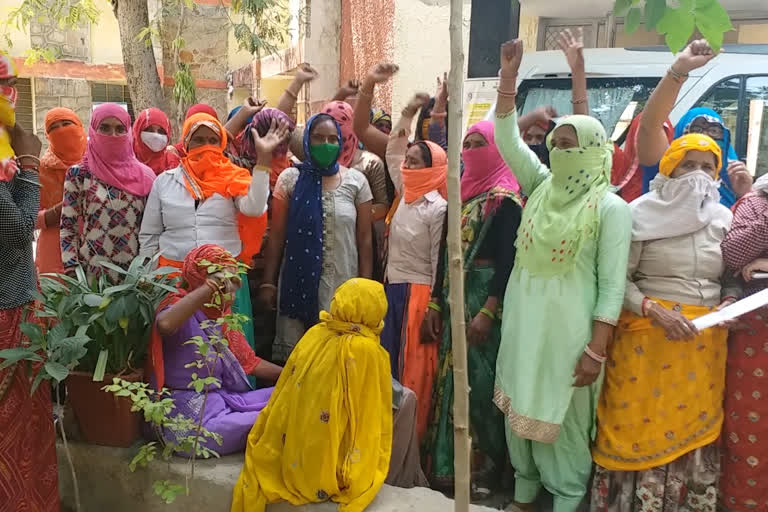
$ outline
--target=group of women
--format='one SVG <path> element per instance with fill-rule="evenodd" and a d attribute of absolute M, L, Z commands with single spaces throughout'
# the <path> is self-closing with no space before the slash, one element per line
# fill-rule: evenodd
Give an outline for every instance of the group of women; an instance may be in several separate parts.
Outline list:
<path fill-rule="evenodd" d="M 127 110 L 111 103 L 94 108 L 87 133 L 74 111 L 51 109 L 44 123 L 49 148 L 39 161 L 40 142 L 17 126 L 10 135 L 19 171 L 0 181 L 0 257 L 9 273 L 0 290 L 1 349 L 16 347 L 35 285 L 31 241 L 39 229 L 35 263 L 39 272 L 72 272 L 80 265 L 89 279 L 118 280 L 112 266 L 127 267 L 135 257 L 161 254 L 160 265 L 177 267 L 182 285 L 159 306 L 150 342 L 148 376 L 154 388 L 168 387 L 180 410 L 223 438 L 218 453 L 246 452 L 246 462 L 234 491 L 233 511 L 257 510 L 281 499 L 297 504 L 332 499 L 355 511 L 367 507 L 384 481 L 399 486 L 429 485 L 449 492 L 454 484 L 451 282 L 447 272 L 446 127 L 447 87 L 440 79 L 435 97 L 416 93 L 394 125 L 389 114 L 371 109 L 376 87 L 399 71 L 394 64 L 379 64 L 360 82 L 346 87 L 300 130 L 291 116 L 299 90 L 317 74 L 303 65 L 275 109 L 249 98 L 223 125 L 212 108 L 196 104 L 187 114 L 178 144 L 172 145 L 169 117 L 154 107 L 138 113 L 132 125 Z M 765 288 L 753 275 L 768 268 L 768 180 L 753 180 L 731 148 L 729 131 L 714 111 L 694 108 L 673 128 L 667 119 L 687 74 L 716 56 L 703 40 L 683 50 L 630 128 L 624 149 L 614 146 L 599 121 L 589 116 L 581 38 L 566 31 L 559 41 L 573 72 L 573 115 L 562 117 L 546 106 L 518 117 L 515 100 L 522 45 L 518 40 L 503 45 L 494 119 L 472 125 L 462 141 L 461 226 L 469 370 L 473 497 L 482 498 L 500 486 L 508 466 L 515 471 L 515 506 L 533 511 L 542 487 L 554 496 L 555 512 L 578 510 L 587 496 L 594 511 L 675 510 L 755 510 L 768 504 L 763 466 L 768 460 L 762 382 L 768 372 L 767 311 L 761 308 L 733 323 L 699 331 L 691 320 Z M 18 364 L 0 370 L 0 425 L 6 433 L 0 452 L 12 456 L 11 499 L 37 510 L 58 510 L 49 394 L 43 387 L 28 401 L 29 384 Z M 276 333 L 269 361 L 255 356 L 252 325 L 239 332 L 209 323 L 233 311 L 253 314 L 246 276 L 232 276 L 238 261 L 251 264 L 258 253 L 265 259 L 257 310 L 276 310 Z M 188 388 L 195 351 L 186 339 L 226 339 L 208 366 L 222 386 L 210 389 L 207 402 Z M 31 441 L 42 447 L 34 453 L 17 450 Z M 0 86 L 13 87 L 14 75 L 0 76 Z M 356 93 L 356 107 L 344 101 Z"/>

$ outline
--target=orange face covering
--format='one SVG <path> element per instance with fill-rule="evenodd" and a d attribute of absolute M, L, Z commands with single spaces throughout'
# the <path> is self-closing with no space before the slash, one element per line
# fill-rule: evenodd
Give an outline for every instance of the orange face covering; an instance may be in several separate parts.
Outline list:
<path fill-rule="evenodd" d="M 41 195 L 41 209 L 51 208 L 62 201 L 64 180 L 66 172 L 70 167 L 81 162 L 87 143 L 85 132 L 82 124 L 75 112 L 66 108 L 55 108 L 46 113 L 45 125 L 49 146 L 41 160 L 40 169 Z M 60 121 L 69 121 L 74 124 L 62 126 L 50 131 L 51 126 Z"/>
<path fill-rule="evenodd" d="M 249 171 L 232 163 L 223 152 L 227 142 L 226 130 L 217 119 L 208 114 L 200 113 L 190 116 L 184 123 L 182 135 L 187 155 L 182 159 L 182 164 L 193 183 L 187 183 L 187 188 L 192 195 L 199 199 L 206 199 L 216 193 L 226 198 L 231 198 L 247 195 L 251 181 L 251 176 Z M 239 258 L 247 264 L 251 265 L 253 256 L 259 252 L 267 223 L 267 214 L 257 217 L 248 217 L 238 212 L 238 228 L 243 248 Z M 191 149 L 188 148 L 189 141 L 196 130 L 202 126 L 208 126 L 221 137 L 219 146 L 206 145 Z"/>
<path fill-rule="evenodd" d="M 426 144 L 430 152 L 432 160 L 432 167 L 417 169 L 410 169 L 406 168 L 404 163 L 401 170 L 403 182 L 404 196 L 405 203 L 411 203 L 419 199 L 431 191 L 436 190 L 445 198 L 447 197 L 446 179 L 447 173 L 447 157 L 445 151 L 438 145 L 430 141 L 421 141 L 417 144 Z"/>

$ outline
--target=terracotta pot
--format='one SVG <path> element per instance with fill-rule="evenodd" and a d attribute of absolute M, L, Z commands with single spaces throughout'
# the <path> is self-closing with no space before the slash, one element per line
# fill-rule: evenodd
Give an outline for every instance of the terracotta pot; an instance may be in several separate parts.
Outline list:
<path fill-rule="evenodd" d="M 66 381 L 69 400 L 85 441 L 94 444 L 118 447 L 130 447 L 140 436 L 140 424 L 141 416 L 137 413 L 131 412 L 131 400 L 126 397 L 117 397 L 112 393 L 105 392 L 100 388 L 112 383 L 113 375 L 105 375 L 104 380 L 100 382 L 93 382 L 91 373 L 83 372 L 71 372 Z M 132 382 L 143 381 L 143 372 L 139 371 L 126 375 L 120 375 L 122 379 Z"/>

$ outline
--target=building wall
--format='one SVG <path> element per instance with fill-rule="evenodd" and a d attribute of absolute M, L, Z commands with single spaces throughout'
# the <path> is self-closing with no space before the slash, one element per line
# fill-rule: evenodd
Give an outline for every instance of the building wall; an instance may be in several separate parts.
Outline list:
<path fill-rule="evenodd" d="M 340 43 L 341 21 L 341 2 L 337 0 L 305 0 L 305 15 L 308 19 L 308 26 L 303 45 L 304 60 L 312 65 L 319 73 L 319 78 L 310 84 L 309 89 L 310 107 L 314 113 L 328 100 L 334 96 L 340 82 Z"/>
<path fill-rule="evenodd" d="M 90 83 L 84 79 L 52 78 L 39 77 L 34 79 L 34 112 L 36 133 L 47 147 L 47 140 L 45 134 L 45 115 L 51 108 L 62 107 L 70 108 L 76 113 L 85 126 L 89 123 L 92 101 Z"/>

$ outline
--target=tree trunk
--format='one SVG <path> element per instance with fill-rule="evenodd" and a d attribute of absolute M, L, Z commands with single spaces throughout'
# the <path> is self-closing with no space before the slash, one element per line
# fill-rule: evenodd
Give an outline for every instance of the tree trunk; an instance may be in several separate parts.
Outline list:
<path fill-rule="evenodd" d="M 135 41 L 137 34 L 150 25 L 147 0 L 112 0 L 115 15 L 118 22 L 124 65 L 127 82 L 134 112 L 138 112 L 150 107 L 156 107 L 162 110 L 167 110 L 162 86 L 152 45 L 148 45 L 143 41 Z"/>
<path fill-rule="evenodd" d="M 451 65 L 449 80 L 449 104 L 448 161 L 449 165 L 447 181 L 448 191 L 448 235 L 447 242 L 450 288 L 450 301 L 454 390 L 455 512 L 468 512 L 470 503 L 470 457 L 471 443 L 469 435 L 469 390 L 467 370 L 467 350 L 464 299 L 464 278 L 461 236 L 461 208 L 459 163 L 462 138 L 464 59 L 462 35 L 463 0 L 451 0 L 449 29 L 450 35 Z"/>

